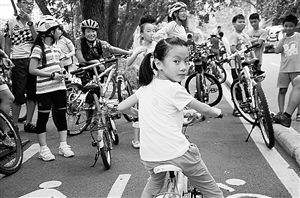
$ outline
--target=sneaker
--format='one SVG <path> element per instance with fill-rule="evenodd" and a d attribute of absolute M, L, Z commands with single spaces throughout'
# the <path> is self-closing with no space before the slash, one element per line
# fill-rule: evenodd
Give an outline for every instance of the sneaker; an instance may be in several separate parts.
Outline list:
<path fill-rule="evenodd" d="M 141 142 L 137 141 L 132 140 L 131 145 L 132 143 L 133 148 L 138 149 L 140 148 L 140 143 Z"/>
<path fill-rule="evenodd" d="M 28 124 L 24 124 L 24 131 L 30 133 L 36 133 L 36 128 L 33 124 L 29 123 Z"/>
<path fill-rule="evenodd" d="M 279 113 L 275 115 L 273 119 L 274 119 L 274 122 L 282 125 L 289 128 L 291 125 L 291 118 L 289 118 L 283 113 L 279 112 Z"/>
<path fill-rule="evenodd" d="M 53 155 L 48 147 L 44 147 L 46 148 L 42 148 L 39 153 L 39 158 L 43 160 L 44 161 L 51 161 L 55 159 L 55 156 Z"/>
<path fill-rule="evenodd" d="M 235 117 L 241 117 L 241 115 L 237 109 L 234 109 L 232 115 Z"/>
<path fill-rule="evenodd" d="M 63 156 L 67 158 L 72 157 L 74 156 L 74 152 L 71 150 L 71 146 L 69 145 L 64 145 L 66 146 L 61 146 L 59 147 L 59 151 L 58 153 Z"/>
<path fill-rule="evenodd" d="M 297 113 L 296 118 L 295 120 L 299 122 L 300 122 L 300 113 Z"/>
<path fill-rule="evenodd" d="M 1 137 L 0 144 L 1 145 L 2 145 L 13 148 L 17 145 L 16 144 L 12 139 L 13 138 L 11 138 L 7 135 L 5 133 L 5 137 L 2 139 Z"/>

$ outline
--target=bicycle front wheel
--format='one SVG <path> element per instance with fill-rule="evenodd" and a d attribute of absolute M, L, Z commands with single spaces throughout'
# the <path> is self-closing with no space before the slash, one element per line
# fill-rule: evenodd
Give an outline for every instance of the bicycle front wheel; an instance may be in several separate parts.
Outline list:
<path fill-rule="evenodd" d="M 204 79 L 202 80 L 200 79 L 200 75 L 196 73 L 194 73 L 187 78 L 185 85 L 186 90 L 197 99 L 211 106 L 214 106 L 220 102 L 222 98 L 223 90 L 222 92 L 222 87 L 221 85 L 216 78 L 209 74 L 205 73 L 204 74 Z M 203 85 L 198 86 L 203 82 Z M 200 94 L 197 93 L 200 92 Z"/>
<path fill-rule="evenodd" d="M 255 97 L 257 109 L 258 124 L 259 124 L 262 135 L 265 143 L 268 148 L 273 148 L 275 144 L 274 130 L 273 128 L 272 121 L 268 105 L 265 95 L 261 86 L 262 85 L 258 83 L 254 88 Z"/>
<path fill-rule="evenodd" d="M 6 115 L 1 109 L 0 111 L 0 173 L 7 175 L 13 174 L 19 170 L 21 166 L 23 158 L 23 150 L 22 146 L 21 139 L 12 122 L 8 115 Z"/>
<path fill-rule="evenodd" d="M 104 166 L 106 170 L 110 169 L 111 165 L 111 153 L 112 145 L 112 141 L 109 135 L 107 130 L 106 130 L 104 131 L 103 132 L 103 140 L 102 140 L 104 145 L 101 149 L 100 147 L 100 153 Z"/>
<path fill-rule="evenodd" d="M 133 92 L 133 91 L 131 86 L 128 80 L 124 77 L 123 80 L 118 80 L 117 83 L 117 88 L 118 98 L 119 102 L 121 102 L 127 98 L 134 93 Z M 124 118 L 129 122 L 133 121 L 134 117 L 130 115 L 123 113 Z"/>

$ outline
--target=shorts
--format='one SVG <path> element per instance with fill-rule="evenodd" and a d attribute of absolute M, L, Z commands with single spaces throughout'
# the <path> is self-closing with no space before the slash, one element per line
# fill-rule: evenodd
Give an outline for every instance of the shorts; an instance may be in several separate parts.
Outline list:
<path fill-rule="evenodd" d="M 53 105 L 54 110 L 55 109 L 59 109 L 66 108 L 66 90 L 57 90 L 59 91 L 48 92 L 50 93 L 37 94 L 38 110 L 41 111 L 50 111 Z"/>
<path fill-rule="evenodd" d="M 35 101 L 36 97 L 36 76 L 29 74 L 29 65 L 30 59 L 28 58 L 24 58 L 26 59 L 12 59 L 13 64 L 14 63 L 15 67 L 12 68 L 12 74 L 11 78 L 12 82 L 12 92 L 15 98 L 14 104 L 15 102 L 17 105 L 21 105 L 25 103 L 26 101 L 25 92 L 27 95 L 27 100 L 31 100 Z"/>
<path fill-rule="evenodd" d="M 277 88 L 288 88 L 290 83 L 299 75 L 300 75 L 300 72 L 291 72 L 287 73 L 279 72 L 277 84 Z"/>

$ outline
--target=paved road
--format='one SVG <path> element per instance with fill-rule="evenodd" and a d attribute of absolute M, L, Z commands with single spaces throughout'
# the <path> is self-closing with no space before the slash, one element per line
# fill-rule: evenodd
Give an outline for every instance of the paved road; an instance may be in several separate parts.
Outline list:
<path fill-rule="evenodd" d="M 0 197 L 31 197 L 35 194 L 42 198 L 42 193 L 53 196 L 64 195 L 68 197 L 113 197 L 134 198 L 139 197 L 147 181 L 147 173 L 139 161 L 138 150 L 133 149 L 130 144 L 132 133 L 131 124 L 122 119 L 117 121 L 120 140 L 120 144 L 114 147 L 112 154 L 112 167 L 109 171 L 104 170 L 101 160 L 97 163 L 96 167 L 90 167 L 93 161 L 95 150 L 90 143 L 90 137 L 87 132 L 75 137 L 69 138 L 69 142 L 72 146 L 76 156 L 70 159 L 66 159 L 59 156 L 53 162 L 43 162 L 37 158 L 38 145 L 35 135 L 21 132 L 23 138 L 28 138 L 32 141 L 26 146 L 25 156 L 26 160 L 19 172 L 11 176 L 2 178 L 0 182 Z M 263 197 L 262 195 L 269 197 L 300 197 L 299 187 L 300 183 L 299 177 L 300 171 L 295 161 L 278 146 L 270 151 L 263 142 L 259 131 L 255 130 L 249 142 L 244 142 L 251 126 L 241 119 L 232 117 L 232 105 L 228 90 L 224 86 L 224 97 L 218 107 L 222 108 L 225 115 L 222 120 L 214 119 L 209 119 L 203 122 L 188 127 L 189 140 L 196 143 L 200 149 L 203 158 L 215 179 L 220 185 L 226 197 L 247 197 L 247 196 L 233 196 L 240 193 L 260 194 L 248 196 L 248 197 Z M 52 122 L 49 126 L 48 144 L 53 153 L 57 155 L 58 137 Z"/>

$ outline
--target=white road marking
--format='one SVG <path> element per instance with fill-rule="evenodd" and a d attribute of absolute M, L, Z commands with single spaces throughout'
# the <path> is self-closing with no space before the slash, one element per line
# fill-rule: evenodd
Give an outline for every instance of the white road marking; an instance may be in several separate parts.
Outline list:
<path fill-rule="evenodd" d="M 300 184 L 300 179 L 293 169 L 291 169 L 289 165 L 285 160 L 278 152 L 275 148 L 271 149 L 271 150 L 267 148 L 267 147 L 264 143 L 261 133 L 257 127 L 256 127 L 252 133 L 251 136 L 252 139 L 268 163 L 287 190 L 291 195 L 291 197 L 300 197 L 300 192 L 299 188 Z M 225 97 L 228 102 L 232 107 L 233 109 L 233 104 L 231 98 L 230 92 L 226 86 L 222 84 L 223 92 L 224 97 Z M 248 133 L 251 129 L 252 125 L 250 124 L 241 117 L 240 118 L 240 119 L 246 129 L 247 129 Z"/>
<path fill-rule="evenodd" d="M 131 174 L 121 174 L 116 180 L 111 189 L 107 197 L 108 198 L 121 198 L 124 190 L 131 176 Z"/>
<path fill-rule="evenodd" d="M 225 184 L 221 183 L 217 183 L 218 187 L 228 191 L 230 192 L 234 192 L 236 190 L 232 188 Z"/>
<path fill-rule="evenodd" d="M 29 148 L 24 151 L 23 152 L 23 159 L 22 164 L 24 163 L 34 155 L 38 152 L 40 147 L 38 143 L 34 143 L 36 144 L 32 144 Z M 5 176 L 4 174 L 0 174 L 0 179 L 1 179 Z"/>

